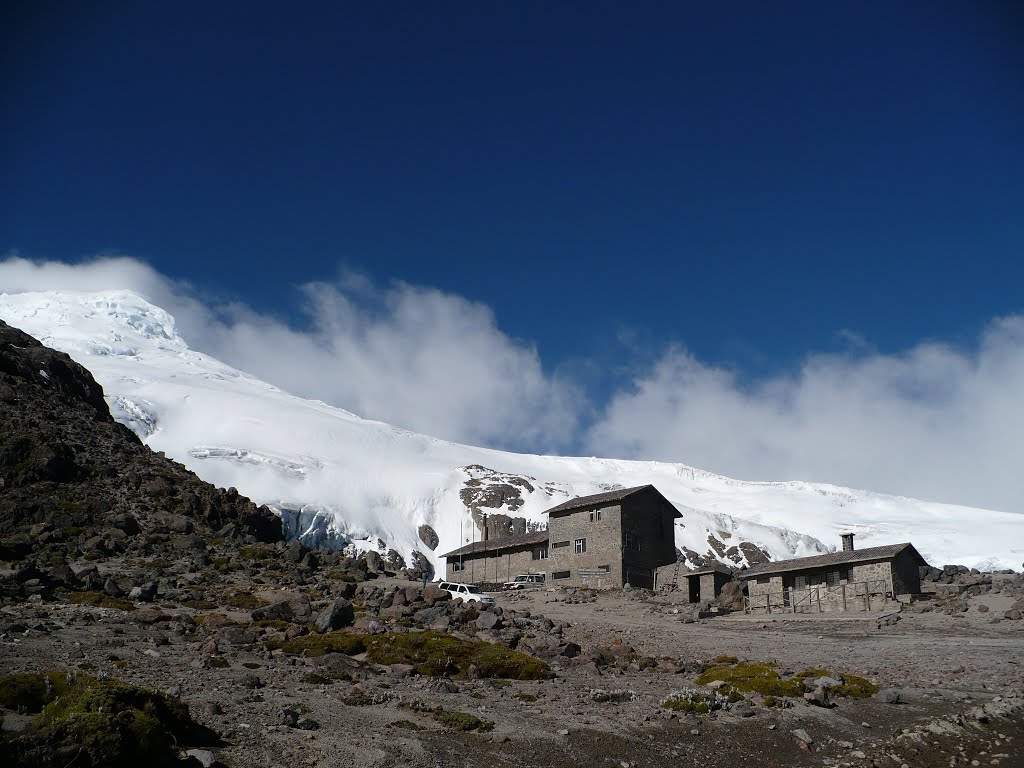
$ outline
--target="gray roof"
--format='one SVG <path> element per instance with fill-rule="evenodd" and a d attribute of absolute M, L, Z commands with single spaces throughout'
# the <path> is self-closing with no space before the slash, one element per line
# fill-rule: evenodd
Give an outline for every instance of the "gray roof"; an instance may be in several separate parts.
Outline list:
<path fill-rule="evenodd" d="M 723 564 L 719 563 L 715 563 L 711 565 L 694 570 L 686 571 L 683 575 L 688 576 L 699 576 L 717 572 L 726 575 L 732 575 L 732 570 Z"/>
<path fill-rule="evenodd" d="M 593 506 L 620 501 L 636 493 L 650 490 L 659 495 L 670 506 L 674 507 L 653 485 L 647 485 L 618 489 L 601 493 L 578 497 L 562 503 L 549 509 L 544 513 L 549 514 L 585 507 Z M 682 517 L 681 513 L 675 510 L 675 517 Z"/>
<path fill-rule="evenodd" d="M 517 547 L 545 543 L 549 540 L 549 533 L 546 529 L 529 533 L 480 541 L 472 543 L 452 551 L 442 556 L 448 558 L 456 556 L 487 552 L 495 552 Z"/>
<path fill-rule="evenodd" d="M 744 579 L 756 576 L 801 570 L 813 569 L 837 565 L 877 560 L 885 560 L 894 558 L 908 548 L 919 565 L 928 565 L 911 543 L 901 543 L 857 550 L 839 551 L 829 554 L 785 560 L 753 566 L 739 574 Z"/>

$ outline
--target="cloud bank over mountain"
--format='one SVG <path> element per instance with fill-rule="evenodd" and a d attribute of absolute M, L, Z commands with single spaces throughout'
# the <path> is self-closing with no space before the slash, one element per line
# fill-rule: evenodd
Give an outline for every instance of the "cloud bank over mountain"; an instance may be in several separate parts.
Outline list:
<path fill-rule="evenodd" d="M 597 403 L 582 386 L 543 362 L 534 343 L 504 334 L 489 307 L 437 289 L 400 283 L 382 287 L 356 275 L 299 286 L 305 322 L 300 327 L 264 310 L 205 297 L 196 286 L 171 279 L 132 257 L 101 258 L 76 264 L 9 258 L 0 263 L 0 292 L 125 289 L 135 291 L 174 315 L 181 333 L 191 346 L 296 394 L 321 400 L 370 418 L 460 442 L 529 451 L 575 453 L 681 462 L 736 477 L 764 480 L 802 479 L 1024 513 L 1024 488 L 1019 481 L 1024 408 L 1024 315 L 997 318 L 967 347 L 928 340 L 897 354 L 880 354 L 861 344 L 846 354 L 808 354 L 798 369 L 767 380 L 748 380 L 743 373 L 706 364 L 688 354 L 681 342 L 667 347 L 656 362 L 639 370 L 630 386 Z"/>

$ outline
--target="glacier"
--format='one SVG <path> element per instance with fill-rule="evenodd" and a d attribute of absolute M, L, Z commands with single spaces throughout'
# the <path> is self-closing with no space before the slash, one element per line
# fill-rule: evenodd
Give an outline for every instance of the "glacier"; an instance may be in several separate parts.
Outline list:
<path fill-rule="evenodd" d="M 674 529 L 677 548 L 720 558 L 723 550 L 741 541 L 753 543 L 778 560 L 834 550 L 840 533 L 855 532 L 859 547 L 911 541 L 931 564 L 959 563 L 982 569 L 1020 568 L 1024 555 L 1024 516 L 800 481 L 751 482 L 728 478 L 678 463 L 520 454 L 452 443 L 367 419 L 322 402 L 300 398 L 190 348 L 170 314 L 131 291 L 96 292 L 0 293 L 0 318 L 70 356 L 90 370 L 103 387 L 113 415 L 152 448 L 180 462 L 211 483 L 237 490 L 282 514 L 287 532 L 313 545 L 360 550 L 394 548 L 407 559 L 418 549 L 437 567 L 443 566 L 439 555 L 479 536 L 463 494 L 469 489 L 512 488 L 512 497 L 487 510 L 527 519 L 529 525 L 544 525 L 544 510 L 568 498 L 621 486 L 654 485 L 684 513 Z M 423 544 L 416 531 L 424 524 L 435 529 L 440 542 L 434 551 Z M 743 555 L 724 561 L 744 564 Z"/>

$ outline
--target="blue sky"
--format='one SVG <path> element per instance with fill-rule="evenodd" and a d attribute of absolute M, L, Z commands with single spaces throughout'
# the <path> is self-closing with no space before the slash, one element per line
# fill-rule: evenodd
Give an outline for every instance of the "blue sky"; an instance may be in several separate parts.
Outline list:
<path fill-rule="evenodd" d="M 974 360 L 993 321 L 1020 312 L 1024 263 L 1024 12 L 1017 3 L 792 4 L 564 3 L 83 3 L 26 2 L 6 6 L 1 26 L 0 251 L 38 261 L 77 262 L 103 254 L 128 255 L 211 302 L 238 301 L 297 331 L 314 330 L 309 284 L 343 285 L 368 318 L 394 311 L 397 282 L 489 308 L 500 334 L 536 352 L 541 378 L 569 381 L 579 407 L 563 439 L 517 441 L 494 433 L 445 435 L 525 449 L 620 451 L 692 460 L 692 444 L 630 447 L 629 440 L 596 445 L 589 435 L 617 395 L 643 390 L 636 376 L 682 354 L 731 378 L 733 389 L 747 394 L 801 372 L 814 355 L 904 356 L 933 341 Z"/>

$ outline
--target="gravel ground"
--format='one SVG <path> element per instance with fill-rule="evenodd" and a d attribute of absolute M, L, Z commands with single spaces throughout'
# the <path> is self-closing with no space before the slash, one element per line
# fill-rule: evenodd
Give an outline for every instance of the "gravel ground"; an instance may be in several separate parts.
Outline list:
<path fill-rule="evenodd" d="M 183 616 L 201 613 L 170 604 L 161 609 L 170 619 L 151 623 L 152 613 L 49 603 L 22 603 L 3 607 L 0 616 L 28 627 L 0 637 L 4 671 L 82 668 L 173 693 L 187 702 L 195 718 L 223 736 L 214 754 L 225 765 L 380 766 L 730 766 L 755 759 L 758 766 L 875 765 L 933 768 L 954 765 L 1024 766 L 1024 621 L 992 621 L 1004 596 L 993 594 L 972 598 L 970 611 L 956 616 L 903 613 L 894 625 L 878 627 L 881 614 L 839 618 L 731 616 L 684 624 L 671 597 L 606 592 L 592 602 L 576 603 L 550 591 L 499 597 L 499 605 L 534 612 L 566 624 L 565 637 L 587 649 L 622 641 L 643 654 L 674 659 L 679 670 L 603 670 L 565 665 L 551 681 L 501 683 L 483 680 L 437 681 L 332 655 L 311 659 L 271 654 L 244 642 L 223 652 L 228 666 L 210 668 L 201 649 L 209 623 L 192 632 Z M 785 672 L 820 667 L 867 677 L 883 688 L 899 688 L 901 703 L 843 699 L 831 710 L 799 703 L 785 711 L 754 706 L 754 716 L 671 714 L 657 706 L 669 692 L 692 684 L 695 669 L 720 654 L 776 664 Z M 466 733 L 442 729 L 416 702 L 472 714 L 496 724 L 490 733 Z M 289 707 L 320 726 L 314 731 L 288 726 L 279 713 Z M 324 684 L 307 681 L 309 674 L 346 670 L 352 681 Z M 343 702 L 359 692 L 384 701 L 351 707 Z M 594 701 L 593 690 L 619 692 L 620 703 Z M 228 617 L 244 623 L 249 614 L 239 611 Z M 792 732 L 799 729 L 812 739 L 809 743 Z"/>

